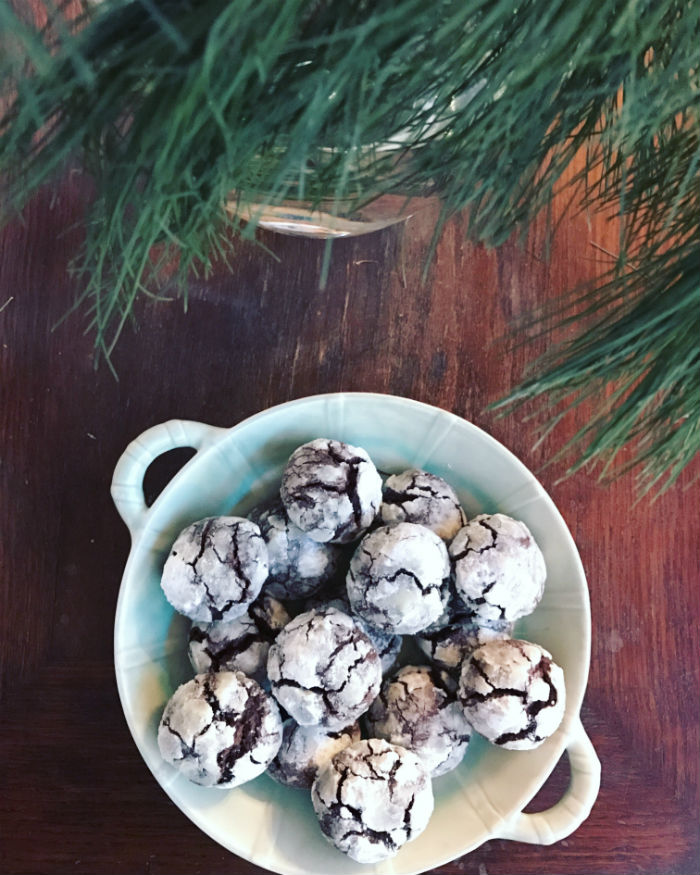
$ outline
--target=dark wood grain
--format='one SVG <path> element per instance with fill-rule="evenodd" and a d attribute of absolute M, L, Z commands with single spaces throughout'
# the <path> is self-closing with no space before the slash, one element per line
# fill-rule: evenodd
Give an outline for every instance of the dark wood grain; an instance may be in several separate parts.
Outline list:
<path fill-rule="evenodd" d="M 112 637 L 114 610 L 129 538 L 108 496 L 113 465 L 128 442 L 147 427 L 175 416 L 227 427 L 270 405 L 317 392 L 359 390 L 395 393 L 442 406 L 488 430 L 539 474 L 574 534 L 589 580 L 593 614 L 593 658 L 582 718 L 603 763 L 601 794 L 591 816 L 574 835 L 548 848 L 494 840 L 440 870 L 443 875 L 642 873 L 646 875 L 693 875 L 700 870 L 698 775 L 699 597 L 696 465 L 662 498 L 637 502 L 632 476 L 604 488 L 586 473 L 562 480 L 563 463 L 544 465 L 587 414 L 583 410 L 534 450 L 537 431 L 548 415 L 540 409 L 498 419 L 484 407 L 515 383 L 527 362 L 551 340 L 511 349 L 499 341 L 512 320 L 596 272 L 616 237 L 600 216 L 568 217 L 547 254 L 544 220 L 535 223 L 525 244 L 510 243 L 493 252 L 467 242 L 459 217 L 446 225 L 426 282 L 420 280 L 436 210 L 431 204 L 404 226 L 334 244 L 327 288 L 319 289 L 322 243 L 262 234 L 278 261 L 251 244 L 240 244 L 231 270 L 192 284 L 187 314 L 177 302 L 138 305 L 138 330 L 127 329 L 114 356 L 119 382 L 104 368 L 93 370 L 92 340 L 78 315 L 53 328 L 77 293 L 65 268 L 79 241 L 80 178 L 69 178 L 53 192 L 43 192 L 0 237 L 0 551 L 1 787 L 0 871 L 4 873 L 253 873 L 263 871 L 234 857 L 197 830 L 164 795 L 143 764 L 122 717 L 113 674 Z M 552 804 L 567 780 L 565 767 L 557 771 L 538 805 Z"/>

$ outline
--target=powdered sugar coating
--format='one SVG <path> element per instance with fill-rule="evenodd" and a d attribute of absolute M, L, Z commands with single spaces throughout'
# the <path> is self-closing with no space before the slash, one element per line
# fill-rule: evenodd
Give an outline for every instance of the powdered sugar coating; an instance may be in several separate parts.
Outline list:
<path fill-rule="evenodd" d="M 381 478 L 365 449 L 338 441 L 326 439 L 316 439 L 297 448 L 289 459 L 282 476 L 280 495 L 290 520 L 311 538 L 319 542 L 348 543 L 359 538 L 375 519 L 381 505 L 382 489 Z"/>
<path fill-rule="evenodd" d="M 282 726 L 277 705 L 257 683 L 240 672 L 222 672 L 214 674 L 201 674 L 178 688 L 165 707 L 158 731 L 158 745 L 162 757 L 190 781 L 205 786 L 227 789 L 251 780 L 263 772 L 278 751 L 282 738 Z"/>
<path fill-rule="evenodd" d="M 478 648 L 463 666 L 460 674 L 459 695 L 467 718 L 475 730 L 495 744 L 508 749 L 523 750 L 535 748 L 556 731 L 563 717 L 565 706 L 565 688 L 563 671 L 552 659 L 551 654 L 537 644 L 516 639 L 493 640 Z"/>
<path fill-rule="evenodd" d="M 257 525 L 244 518 L 220 516 L 202 519 L 186 527 L 178 536 L 164 565 L 160 584 L 168 600 L 175 610 L 196 621 L 230 620 L 242 615 L 258 595 L 268 573 L 267 549 Z"/>
<path fill-rule="evenodd" d="M 448 773 L 460 763 L 466 751 L 471 734 L 470 726 L 455 695 L 444 688 L 437 673 L 428 667 L 407 665 L 383 682 L 379 696 L 372 705 L 366 718 L 370 733 L 414 752 L 423 762 L 433 778 Z"/>
<path fill-rule="evenodd" d="M 232 620 L 209 623 L 192 623 L 189 634 L 188 653 L 191 664 L 196 673 L 240 670 L 263 686 L 268 685 L 266 668 L 269 648 L 279 632 L 291 618 L 283 603 L 264 594 L 258 598 L 241 617 Z"/>
<path fill-rule="evenodd" d="M 267 668 L 272 691 L 279 702 L 300 725 L 320 725 L 328 729 L 340 729 L 352 723 L 367 710 L 378 692 L 381 684 L 381 664 L 378 655 L 369 638 L 351 617 L 332 607 L 302 613 L 285 626 L 270 649 Z"/>
<path fill-rule="evenodd" d="M 318 726 L 300 726 L 291 719 L 284 723 L 282 743 L 277 755 L 269 765 L 268 772 L 277 782 L 290 786 L 309 789 L 321 768 L 325 767 L 335 755 L 349 745 L 360 740 L 361 736 L 360 726 L 357 722 L 340 730 L 331 731 Z"/>
<path fill-rule="evenodd" d="M 382 526 L 365 536 L 353 554 L 346 581 L 348 594 L 353 611 L 369 624 L 392 634 L 414 634 L 434 622 L 444 610 L 445 581 L 449 574 L 450 568 L 447 550 L 441 539 L 432 531 L 414 523 L 399 523 L 391 526 Z"/>
<path fill-rule="evenodd" d="M 322 543 L 310 537 L 290 521 L 282 504 L 279 500 L 269 508 L 250 515 L 251 519 L 258 524 L 268 549 L 269 575 L 265 583 L 265 593 L 279 599 L 300 599 L 315 593 L 337 573 L 342 556 L 341 548 L 332 544 Z"/>
<path fill-rule="evenodd" d="M 468 607 L 484 619 L 514 621 L 532 612 L 540 601 L 544 590 L 546 571 L 544 557 L 526 525 L 503 514 L 498 513 L 492 515 L 482 514 L 474 518 L 456 534 L 449 549 L 454 566 L 456 590 Z"/>
<path fill-rule="evenodd" d="M 407 842 L 417 837 L 426 827 L 434 806 L 431 781 L 426 768 L 414 753 L 379 739 L 368 739 L 346 747 L 319 773 L 312 787 L 312 801 L 323 833 L 334 846 L 357 862 L 368 864 L 391 858 Z"/>
<path fill-rule="evenodd" d="M 429 658 L 434 665 L 447 670 L 455 670 L 470 656 L 473 651 L 488 641 L 510 637 L 513 629 L 513 623 L 497 620 L 492 621 L 484 620 L 464 619 L 463 621 L 447 625 L 436 631 L 422 632 L 415 639 L 419 647 Z"/>
<path fill-rule="evenodd" d="M 307 610 L 318 608 L 333 607 L 351 616 L 361 629 L 368 636 L 379 656 L 381 663 L 382 673 L 385 674 L 392 669 L 395 664 L 402 646 L 402 636 L 382 631 L 365 622 L 362 618 L 353 613 L 345 587 L 343 590 L 337 593 L 332 597 L 325 597 L 321 594 L 311 597 L 305 605 Z"/>
<path fill-rule="evenodd" d="M 467 519 L 454 490 L 445 480 L 437 475 L 415 468 L 387 477 L 383 491 L 383 499 L 380 511 L 382 521 L 387 524 L 398 522 L 412 522 L 429 528 L 445 541 L 451 540 L 460 528 L 466 524 Z"/>

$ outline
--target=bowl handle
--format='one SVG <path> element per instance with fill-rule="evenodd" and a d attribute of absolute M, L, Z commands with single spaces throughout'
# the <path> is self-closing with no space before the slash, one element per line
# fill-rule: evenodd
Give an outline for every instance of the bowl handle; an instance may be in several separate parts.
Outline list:
<path fill-rule="evenodd" d="M 128 445 L 116 464 L 112 480 L 111 491 L 112 498 L 121 517 L 129 529 L 132 536 L 142 527 L 150 510 L 146 505 L 143 490 L 143 479 L 148 467 L 155 458 L 168 451 L 178 448 L 192 448 L 198 451 L 220 434 L 224 429 L 193 421 L 183 420 L 172 420 L 151 427 L 141 434 Z"/>
<path fill-rule="evenodd" d="M 545 811 L 531 814 L 522 812 L 497 832 L 497 837 L 534 844 L 550 845 L 566 837 L 576 830 L 588 816 L 598 794 L 600 783 L 600 763 L 592 744 L 579 719 L 573 727 L 573 732 L 566 750 L 570 764 L 571 776 L 569 786 L 561 799 L 553 806 Z"/>

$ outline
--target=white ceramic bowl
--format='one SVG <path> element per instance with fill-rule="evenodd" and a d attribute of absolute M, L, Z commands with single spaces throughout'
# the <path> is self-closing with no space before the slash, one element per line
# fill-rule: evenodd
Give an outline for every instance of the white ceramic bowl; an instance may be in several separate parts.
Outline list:
<path fill-rule="evenodd" d="M 151 428 L 130 444 L 114 469 L 112 497 L 133 538 L 121 586 L 115 622 L 115 669 L 123 710 L 136 744 L 154 776 L 178 807 L 202 830 L 233 853 L 283 875 L 340 875 L 344 873 L 419 873 L 444 864 L 494 837 L 546 844 L 566 837 L 586 818 L 597 795 L 601 767 L 579 720 L 590 657 L 590 608 L 585 577 L 574 542 L 558 510 L 535 478 L 509 451 L 477 427 L 445 411 L 404 398 L 362 393 L 341 393 L 304 398 L 266 410 L 227 430 L 177 419 Z M 159 587 L 161 568 L 170 545 L 184 525 L 205 516 L 235 510 L 244 514 L 277 487 L 284 464 L 295 447 L 315 437 L 334 438 L 365 447 L 381 471 L 393 472 L 417 465 L 442 476 L 455 487 L 469 517 L 479 512 L 504 512 L 526 521 L 543 551 L 549 571 L 544 598 L 534 613 L 517 624 L 516 634 L 547 647 L 564 670 L 567 688 L 566 714 L 558 732 L 533 752 L 500 750 L 476 736 L 458 769 L 434 781 L 436 810 L 425 832 L 386 863 L 362 867 L 333 849 L 321 835 L 307 793 L 278 785 L 266 775 L 230 792 L 203 788 L 188 782 L 160 759 L 155 734 L 163 706 L 176 687 L 192 675 L 186 656 L 187 621 L 172 612 Z M 150 509 L 144 505 L 143 476 L 152 459 L 174 447 L 194 447 L 198 452 L 167 486 Z M 572 779 L 565 796 L 548 812 L 522 814 L 565 750 L 569 756 Z"/>

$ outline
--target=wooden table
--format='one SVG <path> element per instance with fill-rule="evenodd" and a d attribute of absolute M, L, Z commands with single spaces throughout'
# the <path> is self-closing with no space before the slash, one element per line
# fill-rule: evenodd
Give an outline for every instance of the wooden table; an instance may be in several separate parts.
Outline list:
<path fill-rule="evenodd" d="M 420 279 L 436 211 L 429 205 L 406 225 L 334 244 L 327 289 L 318 288 L 323 243 L 263 234 L 279 261 L 251 244 L 240 244 L 231 271 L 219 268 L 209 280 L 192 283 L 187 314 L 177 302 L 138 305 L 138 331 L 127 329 L 113 357 L 119 381 L 104 367 L 93 370 L 92 340 L 80 315 L 53 328 L 77 294 L 65 266 L 80 240 L 76 178 L 36 197 L 20 223 L 8 225 L 0 241 L 1 484 L 0 491 L 0 655 L 2 671 L 0 872 L 14 873 L 251 873 L 263 871 L 230 855 L 192 825 L 166 797 L 143 763 L 124 722 L 113 674 L 112 638 L 114 610 L 129 539 L 108 495 L 113 466 L 127 443 L 147 427 L 175 416 L 227 427 L 270 405 L 310 394 L 340 390 L 366 390 L 407 396 L 446 408 L 486 429 L 539 475 L 573 532 L 588 576 L 593 611 L 593 654 L 582 718 L 603 764 L 600 796 L 589 819 L 571 837 L 547 848 L 494 840 L 438 871 L 478 875 L 630 873 L 691 875 L 700 872 L 698 810 L 698 586 L 697 463 L 665 496 L 638 502 L 632 475 L 604 487 L 586 472 L 564 480 L 565 463 L 545 464 L 587 414 L 582 410 L 536 449 L 532 447 L 548 412 L 534 407 L 500 419 L 484 407 L 511 387 L 548 338 L 513 350 L 499 341 L 511 321 L 596 272 L 616 238 L 598 216 L 567 218 L 547 255 L 545 224 L 537 221 L 523 247 L 512 242 L 493 252 L 465 241 L 464 222 L 457 217 L 444 228 L 426 283 Z M 558 768 L 531 810 L 552 804 L 567 782 L 567 765 Z M 167 465 L 148 480 L 150 494 L 173 472 Z"/>

